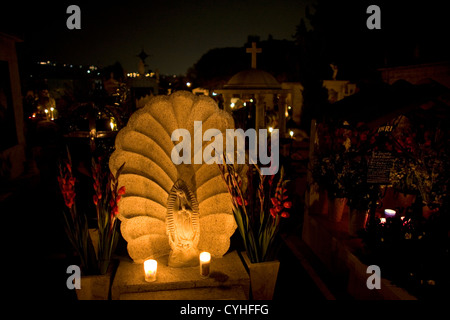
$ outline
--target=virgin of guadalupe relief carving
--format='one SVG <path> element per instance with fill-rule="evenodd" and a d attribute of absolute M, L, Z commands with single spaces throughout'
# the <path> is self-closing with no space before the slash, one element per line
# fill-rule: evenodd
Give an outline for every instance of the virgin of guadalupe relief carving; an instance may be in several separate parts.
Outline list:
<path fill-rule="evenodd" d="M 189 267 L 198 265 L 198 254 L 199 256 L 198 244 L 200 236 L 199 217 L 198 203 L 194 195 L 183 180 L 178 180 L 172 188 L 168 198 L 167 207 L 167 214 L 166 219 L 167 233 L 171 250 L 169 256 L 168 265 L 171 267 Z"/>

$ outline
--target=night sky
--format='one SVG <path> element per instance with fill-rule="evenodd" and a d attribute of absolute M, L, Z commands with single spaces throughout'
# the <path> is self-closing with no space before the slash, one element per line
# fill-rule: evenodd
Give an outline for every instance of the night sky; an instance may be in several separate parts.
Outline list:
<path fill-rule="evenodd" d="M 27 52 L 34 61 L 54 61 L 60 63 L 107 66 L 119 61 L 127 72 L 137 71 L 138 60 L 136 56 L 143 48 L 149 56 L 146 60 L 149 68 L 153 70 L 159 69 L 161 74 L 183 74 L 209 50 L 214 48 L 241 47 L 247 40 L 247 35 L 256 35 L 265 41 L 270 34 L 275 39 L 293 40 L 292 36 L 295 32 L 295 28 L 305 14 L 305 6 L 314 0 L 248 1 L 213 1 L 209 0 L 183 1 L 147 1 L 116 1 L 112 2 L 96 1 L 60 1 L 56 2 L 40 1 L 23 3 L 18 1 L 1 5 L 1 24 L 3 31 L 15 34 L 22 38 Z M 70 15 L 65 12 L 70 4 L 77 4 L 81 10 L 81 30 L 67 30 L 66 21 Z"/>

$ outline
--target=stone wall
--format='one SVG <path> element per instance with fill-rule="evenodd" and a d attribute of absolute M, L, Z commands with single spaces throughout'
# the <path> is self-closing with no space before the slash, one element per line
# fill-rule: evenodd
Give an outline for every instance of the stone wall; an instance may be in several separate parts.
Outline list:
<path fill-rule="evenodd" d="M 446 87 L 450 87 L 450 62 L 437 62 L 439 63 L 434 63 L 414 65 L 379 69 L 381 73 L 383 81 L 389 84 L 391 84 L 398 80 L 402 79 L 407 81 L 413 84 L 417 84 L 426 79 L 431 79 L 438 82 Z"/>

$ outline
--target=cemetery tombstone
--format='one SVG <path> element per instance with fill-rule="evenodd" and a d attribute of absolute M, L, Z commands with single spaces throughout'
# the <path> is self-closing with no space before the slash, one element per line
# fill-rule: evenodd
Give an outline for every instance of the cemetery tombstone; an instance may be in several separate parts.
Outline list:
<path fill-rule="evenodd" d="M 137 263 L 141 263 L 147 259 L 156 259 L 170 254 L 170 265 L 176 267 L 191 266 L 198 263 L 198 252 L 205 251 L 210 252 L 213 257 L 221 257 L 228 251 L 231 237 L 237 227 L 232 211 L 232 204 L 228 190 L 217 165 L 209 164 L 181 163 L 177 165 L 173 163 L 171 156 L 174 146 L 181 142 L 172 140 L 172 133 L 179 129 L 186 129 L 193 139 L 195 135 L 194 121 L 202 121 L 202 126 L 196 129 L 203 135 L 209 129 L 215 128 L 225 135 L 226 129 L 234 129 L 233 119 L 227 112 L 220 110 L 214 100 L 208 97 L 196 96 L 189 92 L 179 91 L 169 96 L 156 96 L 131 116 L 126 127 L 120 130 L 116 138 L 116 149 L 111 156 L 109 164 L 113 175 L 124 162 L 125 164 L 119 182 L 119 186 L 125 186 L 127 191 L 119 204 L 119 218 L 121 222 L 121 233 L 126 241 L 129 255 Z M 202 149 L 197 152 L 203 152 L 210 143 L 203 141 Z M 195 157 L 194 142 L 191 146 L 191 158 Z"/>

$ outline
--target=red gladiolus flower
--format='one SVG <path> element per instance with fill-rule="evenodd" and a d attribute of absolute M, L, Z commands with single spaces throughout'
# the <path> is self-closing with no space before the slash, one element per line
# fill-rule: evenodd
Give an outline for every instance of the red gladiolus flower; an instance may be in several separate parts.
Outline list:
<path fill-rule="evenodd" d="M 285 212 L 282 212 L 281 215 L 282 218 L 289 218 L 290 214 L 289 216 L 289 213 Z"/>
<path fill-rule="evenodd" d="M 292 207 L 292 202 L 290 201 L 286 201 L 288 202 L 284 202 L 283 207 L 288 209 Z"/>
<path fill-rule="evenodd" d="M 97 195 L 94 195 L 93 197 L 93 201 L 96 206 L 98 204 L 98 200 L 99 200 Z"/>
<path fill-rule="evenodd" d="M 240 196 L 236 198 L 236 200 L 238 204 L 238 205 L 242 206 L 243 204 L 241 197 Z"/>
<path fill-rule="evenodd" d="M 280 203 L 279 202 L 276 198 L 271 198 L 271 203 L 272 201 L 273 206 L 276 206 Z"/>
<path fill-rule="evenodd" d="M 126 191 L 126 190 L 125 186 L 121 186 L 123 187 L 119 188 L 118 193 L 118 195 L 124 195 Z"/>
<path fill-rule="evenodd" d="M 270 208 L 270 213 L 274 219 L 276 217 L 276 213 L 274 208 Z"/>
<path fill-rule="evenodd" d="M 74 201 L 70 199 L 65 202 L 66 206 L 70 209 L 73 205 L 74 203 Z"/>

